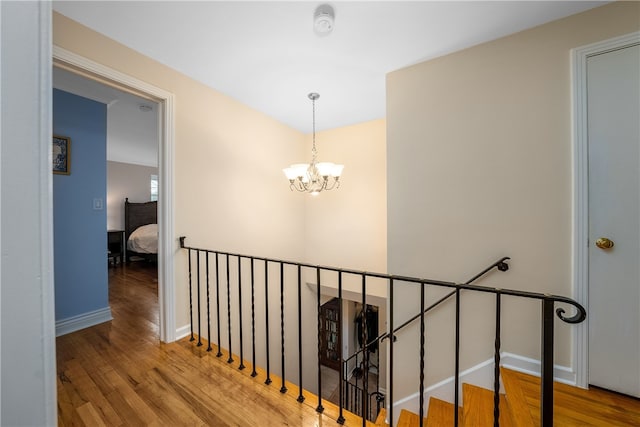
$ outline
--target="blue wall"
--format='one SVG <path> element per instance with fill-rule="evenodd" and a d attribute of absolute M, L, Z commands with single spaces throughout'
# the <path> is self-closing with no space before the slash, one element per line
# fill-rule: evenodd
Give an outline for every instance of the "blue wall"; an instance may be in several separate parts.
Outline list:
<path fill-rule="evenodd" d="M 62 91 L 53 89 L 53 134 L 71 138 L 70 161 L 70 175 L 53 175 L 54 235 L 55 301 L 56 321 L 65 319 L 108 307 L 108 293 L 106 217 L 106 144 L 107 114 L 106 105 Z M 102 201 L 102 209 L 94 209 L 94 200 Z"/>

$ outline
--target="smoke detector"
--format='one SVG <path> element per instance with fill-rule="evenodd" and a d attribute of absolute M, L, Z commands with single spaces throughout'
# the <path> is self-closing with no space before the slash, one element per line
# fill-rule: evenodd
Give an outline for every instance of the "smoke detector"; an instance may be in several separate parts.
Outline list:
<path fill-rule="evenodd" d="M 325 36 L 331 33 L 333 29 L 334 25 L 334 20 L 335 16 L 333 7 L 327 4 L 322 4 L 316 8 L 314 15 L 314 30 L 318 36 Z"/>

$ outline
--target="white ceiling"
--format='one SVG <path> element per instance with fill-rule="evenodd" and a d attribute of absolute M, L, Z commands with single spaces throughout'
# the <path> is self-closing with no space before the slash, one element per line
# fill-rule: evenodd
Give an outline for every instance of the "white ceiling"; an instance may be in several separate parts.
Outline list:
<path fill-rule="evenodd" d="M 320 1 L 275 2 L 219 1 L 117 1 L 54 1 L 53 9 L 95 30 L 303 132 L 311 132 L 311 106 L 306 94 L 313 91 L 322 94 L 317 103 L 317 129 L 332 128 L 385 117 L 385 75 L 389 72 L 599 6 L 608 2 L 578 1 L 388 1 L 329 2 L 335 9 L 335 29 L 328 37 L 318 37 L 313 30 L 313 14 Z"/>
<path fill-rule="evenodd" d="M 158 167 L 159 123 L 157 104 L 140 97 L 130 94 L 54 66 L 52 80 L 54 88 L 78 95 L 107 105 L 107 160 L 154 167 Z M 147 111 L 140 108 L 141 104 L 152 109 Z"/>

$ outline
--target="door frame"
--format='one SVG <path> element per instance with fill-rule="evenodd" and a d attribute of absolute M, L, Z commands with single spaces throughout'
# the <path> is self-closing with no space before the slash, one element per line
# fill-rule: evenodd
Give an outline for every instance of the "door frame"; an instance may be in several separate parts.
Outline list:
<path fill-rule="evenodd" d="M 589 221 L 588 202 L 588 138 L 587 93 L 587 59 L 593 56 L 635 45 L 640 44 L 640 32 L 634 32 L 629 34 L 580 47 L 571 50 L 573 127 L 572 131 L 573 147 L 573 243 L 572 251 L 573 265 L 572 277 L 575 299 L 588 309 L 589 277 L 589 262 L 588 251 L 589 247 L 588 232 Z M 573 336 L 573 364 L 576 376 L 576 385 L 583 388 L 588 388 L 589 383 L 588 372 L 589 363 L 588 320 L 589 315 L 587 311 L 587 320 L 576 326 Z"/>
<path fill-rule="evenodd" d="M 102 83 L 149 99 L 159 104 L 160 113 L 159 136 L 160 134 L 158 172 L 159 184 L 158 207 L 158 225 L 159 229 L 158 252 L 158 281 L 160 338 L 161 342 L 172 342 L 176 340 L 175 302 L 175 284 L 173 256 L 177 248 L 177 240 L 173 238 L 174 222 L 173 196 L 174 190 L 174 144 L 175 136 L 174 131 L 175 105 L 174 94 L 131 76 L 54 45 L 52 50 L 53 56 L 53 65 L 84 76 Z"/>

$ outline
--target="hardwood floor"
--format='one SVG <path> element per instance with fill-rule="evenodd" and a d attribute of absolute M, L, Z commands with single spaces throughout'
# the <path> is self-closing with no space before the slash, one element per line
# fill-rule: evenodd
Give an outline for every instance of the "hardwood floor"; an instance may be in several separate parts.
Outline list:
<path fill-rule="evenodd" d="M 585 390 L 559 383 L 554 383 L 554 424 L 560 426 L 574 427 L 583 426 L 602 426 L 613 427 L 640 426 L 640 399 L 627 396 L 594 387 Z M 516 372 L 510 374 L 517 379 L 534 425 L 540 425 L 540 408 L 539 404 L 540 382 L 539 378 Z"/>
<path fill-rule="evenodd" d="M 148 264 L 136 263 L 129 266 L 109 268 L 110 289 L 109 294 L 114 320 L 57 338 L 58 400 L 58 422 L 60 426 L 128 426 L 159 425 L 261 426 L 339 426 L 330 416 L 336 417 L 335 408 L 324 402 L 325 414 L 316 413 L 317 399 L 312 395 L 306 394 L 307 399 L 302 405 L 296 401 L 298 389 L 289 383 L 289 393 L 281 394 L 278 379 L 269 387 L 260 379 L 261 371 L 256 379 L 250 377 L 251 368 L 240 371 L 229 366 L 226 362 L 227 357 L 215 358 L 216 350 L 206 353 L 206 346 L 196 347 L 186 338 L 172 344 L 160 344 L 158 334 L 158 313 L 156 269 Z M 346 425 L 362 425 L 355 417 L 347 416 Z"/>
<path fill-rule="evenodd" d="M 220 358 L 215 357 L 217 350 L 206 352 L 207 345 L 198 348 L 186 338 L 172 344 L 160 344 L 158 332 L 158 306 L 156 268 L 146 263 L 135 263 L 129 266 L 109 268 L 110 287 L 109 294 L 114 320 L 57 338 L 58 425 L 63 426 L 193 426 L 337 426 L 338 408 L 327 401 L 323 401 L 324 415 L 316 413 L 317 399 L 313 394 L 305 392 L 305 403 L 296 402 L 298 388 L 287 382 L 288 393 L 279 393 L 281 380 L 272 374 L 273 384 L 264 385 L 265 373 L 258 368 L 258 378 L 250 378 L 252 368 L 246 360 L 247 369 L 241 371 L 226 364 L 227 354 Z M 556 385 L 556 426 L 640 426 L 640 401 L 600 390 L 579 391 Z M 523 408 L 517 412 L 530 415 L 534 426 L 539 424 L 539 410 L 537 406 L 538 380 L 524 376 L 522 382 Z M 346 426 L 362 426 L 361 419 L 345 412 Z M 440 422 L 435 425 L 452 425 Z"/>

